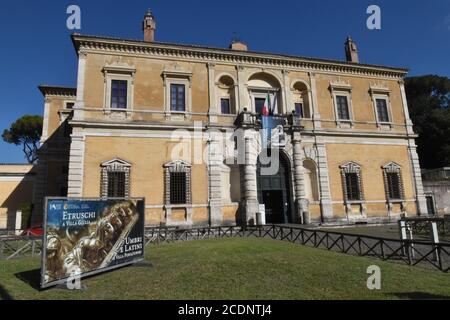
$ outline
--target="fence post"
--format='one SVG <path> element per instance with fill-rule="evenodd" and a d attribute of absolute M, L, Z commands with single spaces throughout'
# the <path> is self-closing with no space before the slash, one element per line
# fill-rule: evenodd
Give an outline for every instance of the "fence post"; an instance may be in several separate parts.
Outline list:
<path fill-rule="evenodd" d="M 18 210 L 19 211 L 16 211 L 15 231 L 15 235 L 18 236 L 21 234 L 22 226 L 22 211 Z"/>
<path fill-rule="evenodd" d="M 434 261 L 439 262 L 440 262 L 440 250 L 438 250 L 439 240 L 439 236 L 437 224 L 436 222 L 430 222 L 430 226 L 431 240 L 435 249 L 433 255 L 433 257 Z"/>

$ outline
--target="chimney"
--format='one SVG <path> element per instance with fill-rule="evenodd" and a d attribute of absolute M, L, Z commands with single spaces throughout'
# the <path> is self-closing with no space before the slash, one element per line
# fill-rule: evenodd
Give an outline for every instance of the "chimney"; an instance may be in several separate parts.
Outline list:
<path fill-rule="evenodd" d="M 233 41 L 230 46 L 230 49 L 238 51 L 248 51 L 248 45 L 241 41 Z"/>
<path fill-rule="evenodd" d="M 345 43 L 345 47 L 346 59 L 348 62 L 359 63 L 359 60 L 357 47 L 355 42 L 349 37 L 347 37 L 347 39 Z"/>
<path fill-rule="evenodd" d="M 147 42 L 153 42 L 155 38 L 156 23 L 153 15 L 150 9 L 149 8 L 144 18 L 143 23 L 144 41 Z"/>

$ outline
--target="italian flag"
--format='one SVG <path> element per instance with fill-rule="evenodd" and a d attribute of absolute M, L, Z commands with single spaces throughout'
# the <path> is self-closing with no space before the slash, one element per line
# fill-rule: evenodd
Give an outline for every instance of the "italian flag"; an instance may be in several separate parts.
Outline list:
<path fill-rule="evenodd" d="M 267 95 L 262 111 L 262 115 L 265 116 L 269 116 L 270 112 L 269 109 L 270 111 L 271 102 L 270 95 L 268 92 Z"/>

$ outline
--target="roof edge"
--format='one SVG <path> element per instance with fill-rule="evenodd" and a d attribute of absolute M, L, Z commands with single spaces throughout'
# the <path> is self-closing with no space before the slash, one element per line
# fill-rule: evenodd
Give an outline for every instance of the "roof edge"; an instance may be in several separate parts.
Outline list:
<path fill-rule="evenodd" d="M 83 41 L 89 41 L 93 43 L 115 44 L 123 46 L 131 46 L 143 48 L 149 48 L 175 50 L 185 50 L 196 51 L 196 54 L 208 54 L 205 50 L 218 54 L 224 54 L 231 57 L 244 58 L 250 58 L 273 59 L 289 62 L 307 63 L 311 64 L 328 65 L 340 68 L 348 68 L 361 71 L 366 70 L 378 71 L 392 73 L 397 73 L 399 77 L 403 77 L 409 72 L 409 68 L 387 66 L 372 64 L 355 63 L 346 61 L 307 57 L 265 52 L 249 51 L 238 52 L 232 49 L 194 45 L 179 44 L 162 42 L 146 42 L 142 40 L 126 39 L 111 37 L 84 35 L 77 33 L 71 35 L 72 41 L 78 55 Z"/>

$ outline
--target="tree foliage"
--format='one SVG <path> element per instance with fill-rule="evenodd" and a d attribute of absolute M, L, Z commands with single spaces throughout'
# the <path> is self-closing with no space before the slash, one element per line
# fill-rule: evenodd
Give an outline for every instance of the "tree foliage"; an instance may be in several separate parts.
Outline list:
<path fill-rule="evenodd" d="M 43 120 L 41 116 L 26 115 L 15 121 L 11 126 L 10 129 L 5 129 L 2 135 L 3 140 L 8 143 L 22 146 L 25 156 L 30 164 L 35 162 L 37 159 L 37 155 L 38 145 L 42 134 Z"/>
<path fill-rule="evenodd" d="M 407 78 L 405 82 L 405 87 L 408 100 L 411 118 L 414 124 L 415 132 L 420 135 L 417 141 L 419 154 L 422 167 L 428 169 L 450 166 L 450 79 L 446 77 L 442 77 L 434 75 L 426 75 L 428 76 L 413 77 Z"/>

